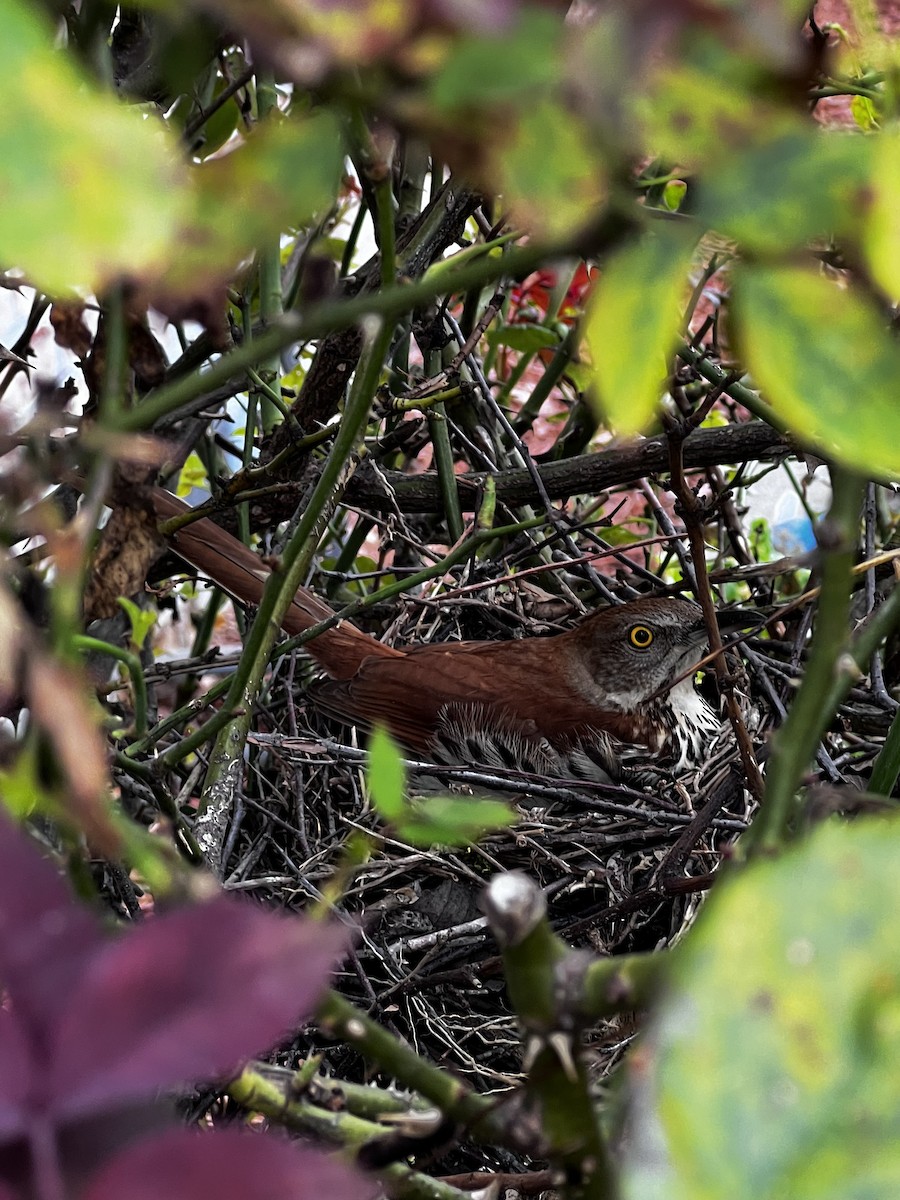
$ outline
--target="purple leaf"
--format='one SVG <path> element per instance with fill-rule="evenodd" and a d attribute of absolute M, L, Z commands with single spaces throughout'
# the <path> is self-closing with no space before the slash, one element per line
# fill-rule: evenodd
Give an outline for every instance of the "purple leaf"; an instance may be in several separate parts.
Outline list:
<path fill-rule="evenodd" d="M 206 905 L 163 916 L 106 945 L 89 963 L 56 1030 L 52 1052 L 52 1110 L 60 1117 L 69 1118 L 192 1080 L 231 1073 L 241 1060 L 266 1049 L 311 1011 L 327 984 L 329 971 L 345 950 L 350 937 L 348 930 L 295 918 L 283 919 L 247 903 L 222 896 Z"/>
<path fill-rule="evenodd" d="M 179 1125 L 173 1100 L 160 1098 L 155 1100 L 142 1100 L 130 1105 L 124 1105 L 55 1127 L 56 1159 L 67 1186 L 66 1196 L 71 1197 L 78 1194 L 104 1165 L 131 1146 Z M 6 1174 L 8 1182 L 18 1182 L 14 1175 Z"/>
<path fill-rule="evenodd" d="M 97 919 L 74 902 L 68 885 L 54 866 L 40 854 L 31 839 L 24 835 L 0 812 L 0 983 L 6 987 L 23 1024 L 38 1045 L 43 1032 L 66 1006 L 68 999 L 89 955 L 104 942 Z"/>
<path fill-rule="evenodd" d="M 306 1200 L 371 1200 L 381 1189 L 349 1167 L 316 1151 L 272 1139 L 232 1130 L 203 1134 L 174 1130 L 134 1145 L 105 1166 L 94 1178 L 78 1200 L 161 1200 L 198 1200 L 199 1196 L 220 1200 Z"/>
<path fill-rule="evenodd" d="M 29 1103 L 32 1099 L 32 1088 L 36 1074 L 30 1049 L 17 1012 L 4 1008 L 0 1013 L 0 1143 L 21 1135 L 29 1119 Z"/>

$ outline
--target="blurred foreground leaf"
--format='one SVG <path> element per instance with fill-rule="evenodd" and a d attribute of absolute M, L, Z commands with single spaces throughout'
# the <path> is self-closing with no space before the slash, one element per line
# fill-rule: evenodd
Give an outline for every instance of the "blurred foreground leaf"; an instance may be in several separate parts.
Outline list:
<path fill-rule="evenodd" d="M 550 237 L 563 236 L 587 222 L 599 206 L 606 190 L 605 169 L 602 159 L 593 147 L 588 131 L 560 103 L 547 99 L 521 110 L 515 126 L 495 149 L 496 159 L 492 173 L 514 219 L 534 231 Z"/>
<path fill-rule="evenodd" d="M 268 1139 L 240 1129 L 226 1129 L 205 1137 L 188 1130 L 171 1130 L 131 1146 L 99 1172 L 82 1194 L 83 1200 L 156 1200 L 164 1194 L 169 1200 L 194 1200 L 203 1195 L 221 1200 L 308 1200 L 315 1196 L 326 1196 L 331 1200 L 373 1200 L 378 1189 L 347 1164 L 305 1145 Z"/>
<path fill-rule="evenodd" d="M 160 122 L 97 88 L 72 57 L 54 49 L 51 27 L 18 0 L 0 0 L 0 25 L 4 33 L 5 67 L 0 84 L 0 101 L 5 117 L 0 134 L 0 261 L 23 270 L 36 285 L 51 293 L 100 290 L 117 276 L 153 276 L 167 293 L 197 293 L 228 277 L 241 259 L 267 236 L 303 223 L 333 200 L 342 164 L 341 140 L 336 119 L 329 115 L 267 123 L 229 154 L 190 170 L 181 160 L 182 151 Z"/>
<path fill-rule="evenodd" d="M 48 1198 L 89 1194 L 96 1200 L 120 1196 L 309 1197 L 317 1188 L 338 1200 L 365 1200 L 372 1190 L 362 1177 L 307 1147 L 298 1155 L 281 1142 L 257 1137 L 244 1140 L 234 1130 L 201 1136 L 177 1129 L 158 1136 L 171 1114 L 157 1095 L 190 1080 L 232 1073 L 240 1060 L 282 1036 L 315 1007 L 350 939 L 346 929 L 301 918 L 284 919 L 226 895 L 134 924 L 121 937 L 109 938 L 100 918 L 75 902 L 55 866 L 41 858 L 32 842 L 5 818 L 0 818 L 0 969 L 5 1001 L 0 1016 L 0 1178 L 20 1195 Z M 86 1121 L 95 1120 L 103 1136 L 85 1137 Z M 128 1149 L 121 1159 L 115 1154 L 127 1141 Z M 78 1144 L 77 1158 L 66 1148 Z"/>
<path fill-rule="evenodd" d="M 795 118 L 784 108 L 753 94 L 755 87 L 754 71 L 743 59 L 721 53 L 716 61 L 665 63 L 656 70 L 648 86 L 626 94 L 625 100 L 633 106 L 643 142 L 655 153 L 680 163 L 683 168 L 699 166 L 719 158 L 728 150 L 739 150 L 758 137 L 762 128 L 773 138 L 777 132 L 796 128 Z"/>
<path fill-rule="evenodd" d="M 510 806 L 500 801 L 481 798 L 464 798 L 449 796 L 416 797 L 409 801 L 408 814 L 400 827 L 402 837 L 412 844 L 427 847 L 433 845 L 456 846 L 475 841 L 490 831 L 507 827 L 515 823 L 516 815 Z"/>
<path fill-rule="evenodd" d="M 897 203 L 897 196 L 900 189 L 900 132 L 893 129 L 873 139 L 873 167 L 871 184 L 870 205 L 864 244 L 868 267 L 876 281 L 890 299 L 896 301 L 900 295 L 900 208 Z"/>
<path fill-rule="evenodd" d="M 376 728 L 371 736 L 368 754 L 369 765 L 368 782 L 374 805 L 380 816 L 393 827 L 399 837 L 413 845 L 463 845 L 494 829 L 506 827 L 514 822 L 515 814 L 508 805 L 499 801 L 445 796 L 407 799 L 405 795 L 405 769 L 399 749 L 385 730 Z"/>
<path fill-rule="evenodd" d="M 894 820 L 870 820 L 848 827 L 837 822 L 821 827 L 810 841 L 778 860 L 760 863 L 718 889 L 673 962 L 672 988 L 647 1041 L 632 1063 L 636 1128 L 630 1140 L 625 1195 L 631 1200 L 665 1196 L 670 1200 L 752 1200 L 885 1197 L 900 1194 L 900 1082 L 895 1068 L 900 1048 L 900 948 L 894 920 L 900 900 L 900 825 Z"/>
<path fill-rule="evenodd" d="M 0 78 L 0 107 L 5 115 L 0 132 L 0 260 L 20 268 L 49 292 L 65 292 L 77 287 L 95 290 L 121 272 L 135 273 L 159 261 L 174 235 L 185 201 L 182 185 L 186 174 L 161 124 L 101 92 L 75 64 L 74 56 L 53 49 L 52 30 L 33 8 L 16 0 L 0 0 L 0 26 L 3 30 L 4 69 Z"/>
<path fill-rule="evenodd" d="M 536 94 L 543 95 L 558 80 L 560 71 L 557 55 L 563 32 L 562 23 L 551 12 L 536 8 L 522 7 L 514 26 L 493 37 L 482 34 L 463 38 L 451 51 L 430 82 L 430 99 L 436 110 L 461 112 L 482 110 L 487 107 L 534 99 Z"/>
<path fill-rule="evenodd" d="M 641 431 L 651 419 L 666 385 L 670 357 L 674 347 L 682 314 L 682 298 L 694 249 L 694 242 L 662 232 L 647 235 L 609 259 L 591 296 L 585 318 L 585 339 L 590 351 L 600 409 L 612 428 L 623 435 Z"/>
<path fill-rule="evenodd" d="M 393 822 L 401 817 L 404 806 L 404 791 L 406 774 L 400 751 L 386 730 L 379 727 L 373 730 L 368 746 L 368 786 L 377 811 L 384 820 Z"/>
<path fill-rule="evenodd" d="M 817 236 L 844 236 L 855 233 L 864 216 L 866 196 L 871 185 L 872 140 L 847 134 L 797 126 L 732 155 L 704 180 L 699 192 L 698 218 L 720 233 L 764 253 L 782 253 L 792 246 L 800 246 Z"/>
<path fill-rule="evenodd" d="M 310 117 L 268 121 L 255 129 L 243 145 L 231 153 L 202 164 L 193 170 L 190 209 L 164 268 L 164 287 L 180 293 L 195 290 L 200 280 L 227 280 L 240 260 L 274 232 L 303 225 L 319 210 L 327 209 L 335 197 L 343 160 L 342 142 L 337 120 L 329 113 Z"/>
<path fill-rule="evenodd" d="M 900 373 L 900 348 L 890 335 L 880 314 L 865 301 L 810 271 L 799 268 L 745 268 L 736 279 L 733 303 L 737 339 L 749 370 L 771 404 L 796 436 L 868 475 L 900 476 L 900 417 L 896 381 Z"/>

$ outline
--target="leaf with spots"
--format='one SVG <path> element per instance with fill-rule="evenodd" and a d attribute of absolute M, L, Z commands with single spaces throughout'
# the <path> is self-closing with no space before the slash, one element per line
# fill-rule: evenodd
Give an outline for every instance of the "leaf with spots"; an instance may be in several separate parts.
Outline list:
<path fill-rule="evenodd" d="M 753 1200 L 885 1197 L 900 1194 L 900 1153 L 897 1136 L 900 1089 L 896 1068 L 900 1045 L 900 951 L 895 918 L 900 901 L 900 827 L 895 819 L 876 819 L 853 824 L 830 823 L 778 861 L 761 862 L 719 887 L 674 958 L 669 991 L 630 1070 L 635 1125 L 628 1137 L 624 1195 L 629 1200 L 666 1196 L 668 1200 Z"/>

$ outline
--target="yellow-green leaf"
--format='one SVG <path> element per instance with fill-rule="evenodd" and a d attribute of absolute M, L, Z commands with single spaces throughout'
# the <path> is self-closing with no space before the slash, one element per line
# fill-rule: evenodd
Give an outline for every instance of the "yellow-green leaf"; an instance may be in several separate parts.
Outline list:
<path fill-rule="evenodd" d="M 383 819 L 395 823 L 401 816 L 405 807 L 404 791 L 405 785 L 405 769 L 399 749 L 384 728 L 375 727 L 370 738 L 368 749 L 368 785 L 375 807 Z"/>
<path fill-rule="evenodd" d="M 32 739 L 25 743 L 8 768 L 0 771 L 0 804 L 17 819 L 23 819 L 31 814 L 42 801 L 43 786 L 36 739 Z"/>
<path fill-rule="evenodd" d="M 128 597 L 118 596 L 118 602 L 125 612 L 130 622 L 132 645 L 139 650 L 143 648 L 147 635 L 158 619 L 158 614 L 151 609 L 143 609 Z"/>
<path fill-rule="evenodd" d="M 767 136 L 731 155 L 702 182 L 696 214 L 698 219 L 745 246 L 767 253 L 782 253 L 815 237 L 853 235 L 862 227 L 870 181 L 874 140 L 851 134 L 800 127 Z"/>
<path fill-rule="evenodd" d="M 863 247 L 869 270 L 877 283 L 893 301 L 900 299 L 900 206 L 897 201 L 900 190 L 900 132 L 893 130 L 869 139 L 873 144 L 873 166 L 871 176 L 868 217 L 865 226 Z"/>
<path fill-rule="evenodd" d="M 606 175 L 603 163 L 589 137 L 576 118 L 555 101 L 545 99 L 520 110 L 513 128 L 505 132 L 502 141 L 496 146 L 490 172 L 515 220 L 530 229 L 551 237 L 563 236 L 583 226 L 598 206 L 606 190 Z"/>
<path fill-rule="evenodd" d="M 627 435 L 646 427 L 664 390 L 682 315 L 682 302 L 695 243 L 663 231 L 646 235 L 610 258 L 590 298 L 585 318 L 585 339 L 592 360 L 596 395 L 602 414 L 613 429 Z"/>
<path fill-rule="evenodd" d="M 180 185 L 185 173 L 174 148 L 160 122 L 102 92 L 76 65 L 73 57 L 53 48 L 53 32 L 35 7 L 16 0 L 0 0 L 0 27 L 3 31 L 4 64 L 0 82 L 0 214 L 0 261 L 19 268 L 42 289 L 59 294 L 78 288 L 95 291 L 119 273 L 138 273 L 161 259 L 177 226 L 185 202 Z"/>
<path fill-rule="evenodd" d="M 180 472 L 176 489 L 176 494 L 181 498 L 185 498 L 196 488 L 208 488 L 208 480 L 206 468 L 196 451 L 192 451 L 188 456 Z"/>
<path fill-rule="evenodd" d="M 870 98 L 860 95 L 853 95 L 850 102 L 850 111 L 857 126 L 867 132 L 877 128 L 879 123 L 878 114 L 874 103 Z"/>
<path fill-rule="evenodd" d="M 868 301 L 808 270 L 793 267 L 745 268 L 735 275 L 733 303 L 735 335 L 745 363 L 767 399 L 798 439 L 864 473 L 900 477 L 900 405 L 897 398 L 897 381 L 900 377 L 900 347 L 886 328 L 881 314 Z"/>

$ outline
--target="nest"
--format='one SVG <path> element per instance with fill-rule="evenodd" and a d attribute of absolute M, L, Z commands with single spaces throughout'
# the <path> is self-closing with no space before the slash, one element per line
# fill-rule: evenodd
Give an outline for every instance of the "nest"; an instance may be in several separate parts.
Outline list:
<path fill-rule="evenodd" d="M 522 1080 L 522 1038 L 506 995 L 499 951 L 480 912 L 484 884 L 499 871 L 523 870 L 542 886 L 552 927 L 566 943 L 601 956 L 650 951 L 673 945 L 684 935 L 756 809 L 732 727 L 723 715 L 721 732 L 700 770 L 676 778 L 647 771 L 616 785 L 527 778 L 411 763 L 412 792 L 442 787 L 461 795 L 505 795 L 516 807 L 516 823 L 469 846 L 415 848 L 377 820 L 366 792 L 364 736 L 322 717 L 305 697 L 314 670 L 301 652 L 276 660 L 249 737 L 246 769 L 226 840 L 224 884 L 272 907 L 298 911 L 326 903 L 358 930 L 356 945 L 335 984 L 342 993 L 427 1059 L 465 1080 L 478 1092 L 502 1096 Z M 494 557 L 471 561 L 456 577 L 366 612 L 368 631 L 392 644 L 537 636 L 562 629 L 602 598 L 671 593 L 692 564 L 659 501 L 651 510 L 666 535 L 603 548 L 605 576 L 555 550 L 541 580 L 554 580 L 553 594 L 535 587 L 536 543 L 502 544 Z M 772 733 L 784 719 L 808 652 L 814 606 L 784 604 L 815 580 L 818 556 L 760 563 L 749 553 L 729 482 L 714 478 L 718 499 L 707 509 L 705 522 L 710 580 L 718 598 L 782 616 L 727 656 L 741 718 L 763 771 Z M 811 815 L 856 808 L 896 707 L 889 690 L 900 680 L 900 660 L 891 644 L 870 677 L 858 680 L 830 726 L 807 782 Z M 336 1079 L 394 1085 L 347 1045 L 331 1042 L 310 1027 L 274 1057 L 288 1068 L 318 1052 Z M 378 523 L 381 551 L 374 573 L 420 569 L 436 528 L 400 519 Z M 584 1035 L 598 1090 L 605 1087 L 639 1026 L 639 1013 L 599 1023 Z M 505 1152 L 461 1143 L 440 1163 L 443 1171 L 522 1171 L 534 1165 Z M 894 580 L 887 564 L 863 576 L 855 604 L 855 617 L 865 618 Z M 601 518 L 576 530 L 578 550 L 596 551 Z M 321 595 L 335 590 L 336 578 L 320 568 L 310 585 Z M 713 675 L 708 670 L 700 685 L 712 707 L 722 710 Z M 410 544 L 414 531 L 417 550 L 405 557 L 395 547 Z M 337 606 L 359 596 L 338 587 Z M 876 541 L 873 516 L 865 544 Z M 608 498 L 614 511 L 625 492 Z"/>
<path fill-rule="evenodd" d="M 338 910 L 360 928 L 358 943 L 338 982 L 339 989 L 431 1061 L 444 1066 L 482 1092 L 503 1092 L 521 1079 L 522 1049 L 515 1017 L 507 1004 L 498 949 L 481 916 L 479 898 L 486 881 L 497 872 L 522 869 L 542 885 L 552 926 L 567 943 L 603 955 L 652 950 L 675 943 L 684 933 L 754 810 L 731 728 L 726 722 L 703 767 L 689 776 L 624 785 L 527 780 L 412 764 L 411 791 L 434 788 L 436 775 L 451 793 L 512 796 L 518 819 L 514 825 L 465 848 L 408 846 L 376 821 L 364 784 L 364 754 L 351 731 L 324 720 L 304 700 L 299 683 L 310 670 L 301 659 L 283 662 L 272 679 L 231 828 L 226 887 L 250 893 L 271 906 L 301 910 L 333 893 L 335 877 L 345 880 Z M 891 713 L 862 681 L 851 695 L 822 751 L 815 779 L 823 805 L 848 807 L 886 729 Z M 760 757 L 802 661 L 806 619 L 798 613 L 785 637 L 749 642 L 746 660 L 733 659 L 743 714 Z M 589 1044 L 599 1082 L 614 1069 L 633 1033 L 633 1022 L 616 1018 L 590 1031 Z M 322 1051 L 335 1075 L 352 1081 L 367 1078 L 367 1067 L 350 1048 L 334 1046 L 308 1030 L 281 1059 Z M 496 635 L 497 610 L 479 627 L 480 608 L 445 606 L 429 631 L 434 637 Z M 364 833 L 371 840 L 367 860 L 351 872 L 347 868 L 347 841 Z M 714 692 L 710 677 L 701 686 Z"/>

